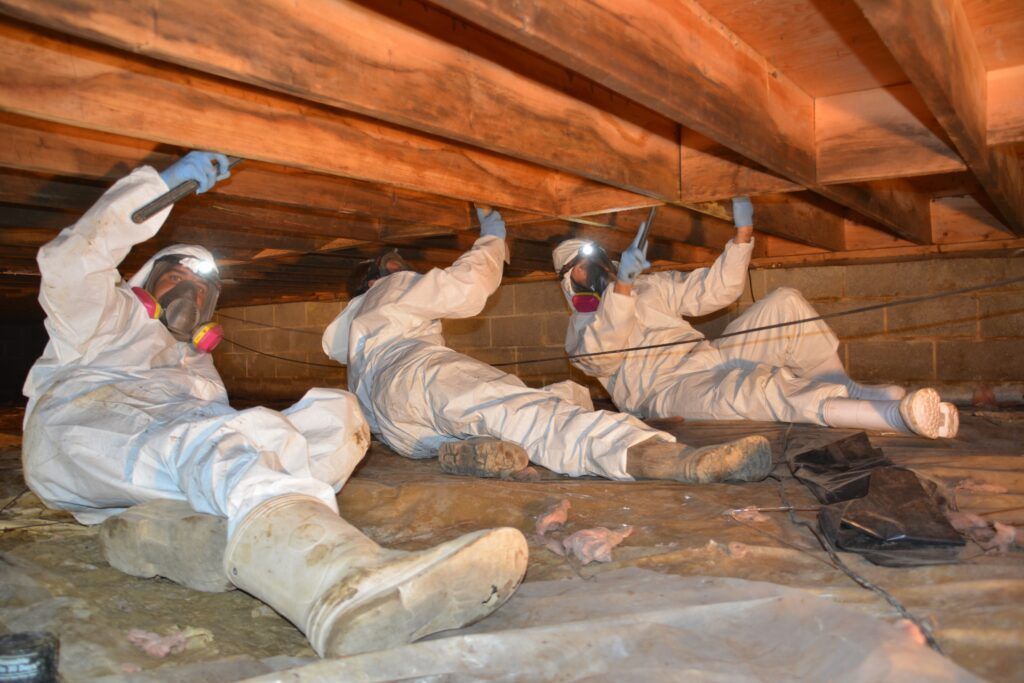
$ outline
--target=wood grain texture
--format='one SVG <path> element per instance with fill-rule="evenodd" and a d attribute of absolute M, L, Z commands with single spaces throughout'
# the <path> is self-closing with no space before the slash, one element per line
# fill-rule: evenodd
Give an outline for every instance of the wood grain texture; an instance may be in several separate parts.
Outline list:
<path fill-rule="evenodd" d="M 59 39 L 15 23 L 0 22 L 0 109 L 45 120 L 183 147 L 216 149 L 232 155 L 455 198 L 554 215 L 565 196 L 592 185 L 590 181 L 473 148 L 406 131 L 366 119 L 209 77 L 126 57 L 120 53 L 64 38 Z"/>
<path fill-rule="evenodd" d="M 1018 234 L 1024 234 L 1024 173 L 1016 156 L 1005 150 L 986 146 L 987 79 L 985 69 L 964 10 L 959 0 L 855 0 L 904 70 L 935 117 L 946 131 L 960 154 L 977 177 L 1011 229 Z"/>
<path fill-rule="evenodd" d="M 505 2 L 501 0 L 435 0 L 435 4 L 582 74 L 794 180 L 813 180 L 813 113 L 810 98 L 692 0 L 570 0 L 563 2 Z"/>
<path fill-rule="evenodd" d="M 811 96 L 815 98 L 876 88 L 904 82 L 907 78 L 853 2 L 845 0 L 700 0 L 701 4 L 714 16 Z"/>
<path fill-rule="evenodd" d="M 481 0 L 433 0 L 437 4 L 512 41 L 579 72 L 614 91 L 620 93 L 741 154 L 754 163 L 797 184 L 817 191 L 814 152 L 813 100 L 806 93 L 693 0 L 571 0 L 566 2 Z M 912 222 L 930 216 L 926 211 L 909 214 L 907 204 L 895 200 L 890 192 L 863 186 L 854 191 L 821 191 L 823 195 L 874 220 L 899 233 L 930 234 L 930 226 L 919 226 Z M 736 177 L 750 177 L 746 169 L 736 168 Z M 731 172 L 726 168 L 716 171 L 721 176 Z M 683 187 L 688 182 L 683 168 Z"/>
<path fill-rule="evenodd" d="M 311 0 L 298 4 L 281 0 L 226 0 L 201 4 L 186 0 L 115 1 L 83 0 L 10 0 L 0 5 L 3 11 L 29 21 L 156 58 L 351 111 L 657 197 L 671 199 L 678 196 L 678 153 L 674 125 L 635 111 L 630 119 L 621 117 L 578 98 L 551 83 L 526 77 L 495 60 L 494 38 L 414 1 L 376 0 L 372 8 L 346 0 Z M 515 58 L 526 63 L 537 58 L 524 54 Z"/>
<path fill-rule="evenodd" d="M 747 160 L 736 152 L 690 129 L 683 129 L 681 145 L 681 183 L 682 187 L 681 202 L 702 202 L 728 199 L 738 195 L 754 195 L 796 191 L 804 189 L 802 186 L 767 170 Z"/>
<path fill-rule="evenodd" d="M 815 121 L 817 152 L 817 179 L 819 183 L 842 183 L 963 171 L 966 167 L 956 152 L 942 139 L 945 135 L 911 85 L 901 85 L 817 98 L 815 102 Z"/>
<path fill-rule="evenodd" d="M 1024 65 L 987 72 L 987 132 L 986 141 L 989 146 L 993 145 L 1024 142 Z M 1024 44 L 1024 38 L 1020 41 Z"/>

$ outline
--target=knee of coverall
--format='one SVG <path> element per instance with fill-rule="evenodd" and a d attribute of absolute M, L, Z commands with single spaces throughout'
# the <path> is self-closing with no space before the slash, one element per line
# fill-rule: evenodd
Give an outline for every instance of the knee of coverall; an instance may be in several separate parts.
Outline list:
<path fill-rule="evenodd" d="M 811 307 L 802 293 L 797 289 L 790 287 L 780 287 L 772 290 L 762 301 L 771 301 L 777 305 L 793 306 L 801 309 Z"/>
<path fill-rule="evenodd" d="M 339 389 L 313 388 L 308 391 L 299 402 L 282 412 L 306 440 L 310 459 L 310 467 L 314 477 L 329 484 L 338 491 L 370 447 L 370 428 L 355 395 Z"/>

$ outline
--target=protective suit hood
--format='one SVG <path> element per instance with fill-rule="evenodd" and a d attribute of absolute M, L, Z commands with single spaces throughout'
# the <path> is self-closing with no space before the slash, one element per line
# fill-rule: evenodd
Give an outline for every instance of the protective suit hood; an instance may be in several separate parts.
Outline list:
<path fill-rule="evenodd" d="M 590 244 L 594 245 L 600 253 L 604 255 L 603 249 L 591 240 L 576 238 L 562 241 L 555 249 L 553 253 L 553 263 L 556 273 L 561 271 L 576 258 L 583 246 Z M 574 298 L 583 293 L 574 288 L 570 270 L 563 274 L 560 281 L 561 289 L 573 315 L 583 315 L 589 318 L 595 311 L 583 312 L 574 304 Z M 608 261 L 614 268 L 618 267 L 618 261 Z M 594 291 L 599 297 L 603 292 Z"/>
<path fill-rule="evenodd" d="M 196 245 L 178 244 L 162 249 L 151 257 L 127 282 L 127 288 L 137 287 L 143 288 L 156 262 L 163 257 L 172 256 L 190 256 L 199 259 L 215 262 L 213 255 L 206 248 Z"/>

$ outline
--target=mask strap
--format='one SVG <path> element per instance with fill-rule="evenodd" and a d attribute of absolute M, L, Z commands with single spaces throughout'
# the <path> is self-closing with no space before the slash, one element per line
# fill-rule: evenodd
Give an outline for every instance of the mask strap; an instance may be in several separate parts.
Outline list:
<path fill-rule="evenodd" d="M 154 319 L 158 319 L 162 312 L 162 308 L 158 301 L 147 291 L 139 287 L 131 287 L 132 291 L 141 303 L 146 311 L 149 318 Z"/>

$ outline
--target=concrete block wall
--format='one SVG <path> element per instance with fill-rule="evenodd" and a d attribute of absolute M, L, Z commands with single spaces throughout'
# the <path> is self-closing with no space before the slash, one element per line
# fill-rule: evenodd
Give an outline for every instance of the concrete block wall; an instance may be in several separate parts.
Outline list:
<path fill-rule="evenodd" d="M 326 356 L 322 351 L 321 338 L 324 330 L 342 308 L 344 302 L 298 302 L 223 309 L 218 312 L 218 320 L 224 328 L 226 340 L 214 351 L 214 359 L 232 400 L 240 403 L 297 401 L 311 386 L 347 388 L 345 368 Z M 273 358 L 257 352 L 281 357 Z"/>
<path fill-rule="evenodd" d="M 969 403 L 977 392 L 990 390 L 998 401 L 1020 403 L 1024 396 L 1024 289 L 1021 284 L 941 300 L 869 312 L 828 320 L 841 339 L 840 354 L 855 379 L 871 382 L 894 382 L 910 386 L 937 385 L 948 399 Z M 744 296 L 735 304 L 714 315 L 693 322 L 706 335 L 713 338 L 750 305 L 777 287 L 795 287 L 823 314 L 905 297 L 939 292 L 1024 275 L 1024 258 L 991 258 L 941 259 L 900 263 L 752 270 Z M 522 361 L 561 356 L 569 312 L 558 285 L 551 281 L 502 285 L 477 318 L 445 321 L 443 331 L 450 347 L 490 364 L 514 363 L 502 368 L 534 387 L 570 378 L 589 386 L 595 398 L 607 397 L 600 385 L 561 360 L 533 363 Z M 268 353 L 331 365 L 320 349 L 320 334 L 341 307 L 341 303 L 286 303 L 223 311 L 227 338 Z M 232 395 L 273 400 L 296 399 L 310 386 L 345 386 L 345 369 L 304 366 L 256 355 L 227 343 L 217 353 L 217 363 Z"/>
<path fill-rule="evenodd" d="M 963 403 L 994 396 L 999 402 L 1024 402 L 1024 282 L 1008 286 L 827 320 L 841 340 L 840 354 L 853 378 L 867 382 L 893 382 L 913 387 L 937 386 L 945 398 Z M 820 313 L 829 313 L 888 301 L 975 286 L 1024 275 L 1024 258 L 1003 257 L 999 258 L 949 258 L 886 264 L 874 264 L 752 271 L 755 298 L 759 298 L 779 286 L 798 288 Z M 732 316 L 746 307 L 740 304 Z"/>

